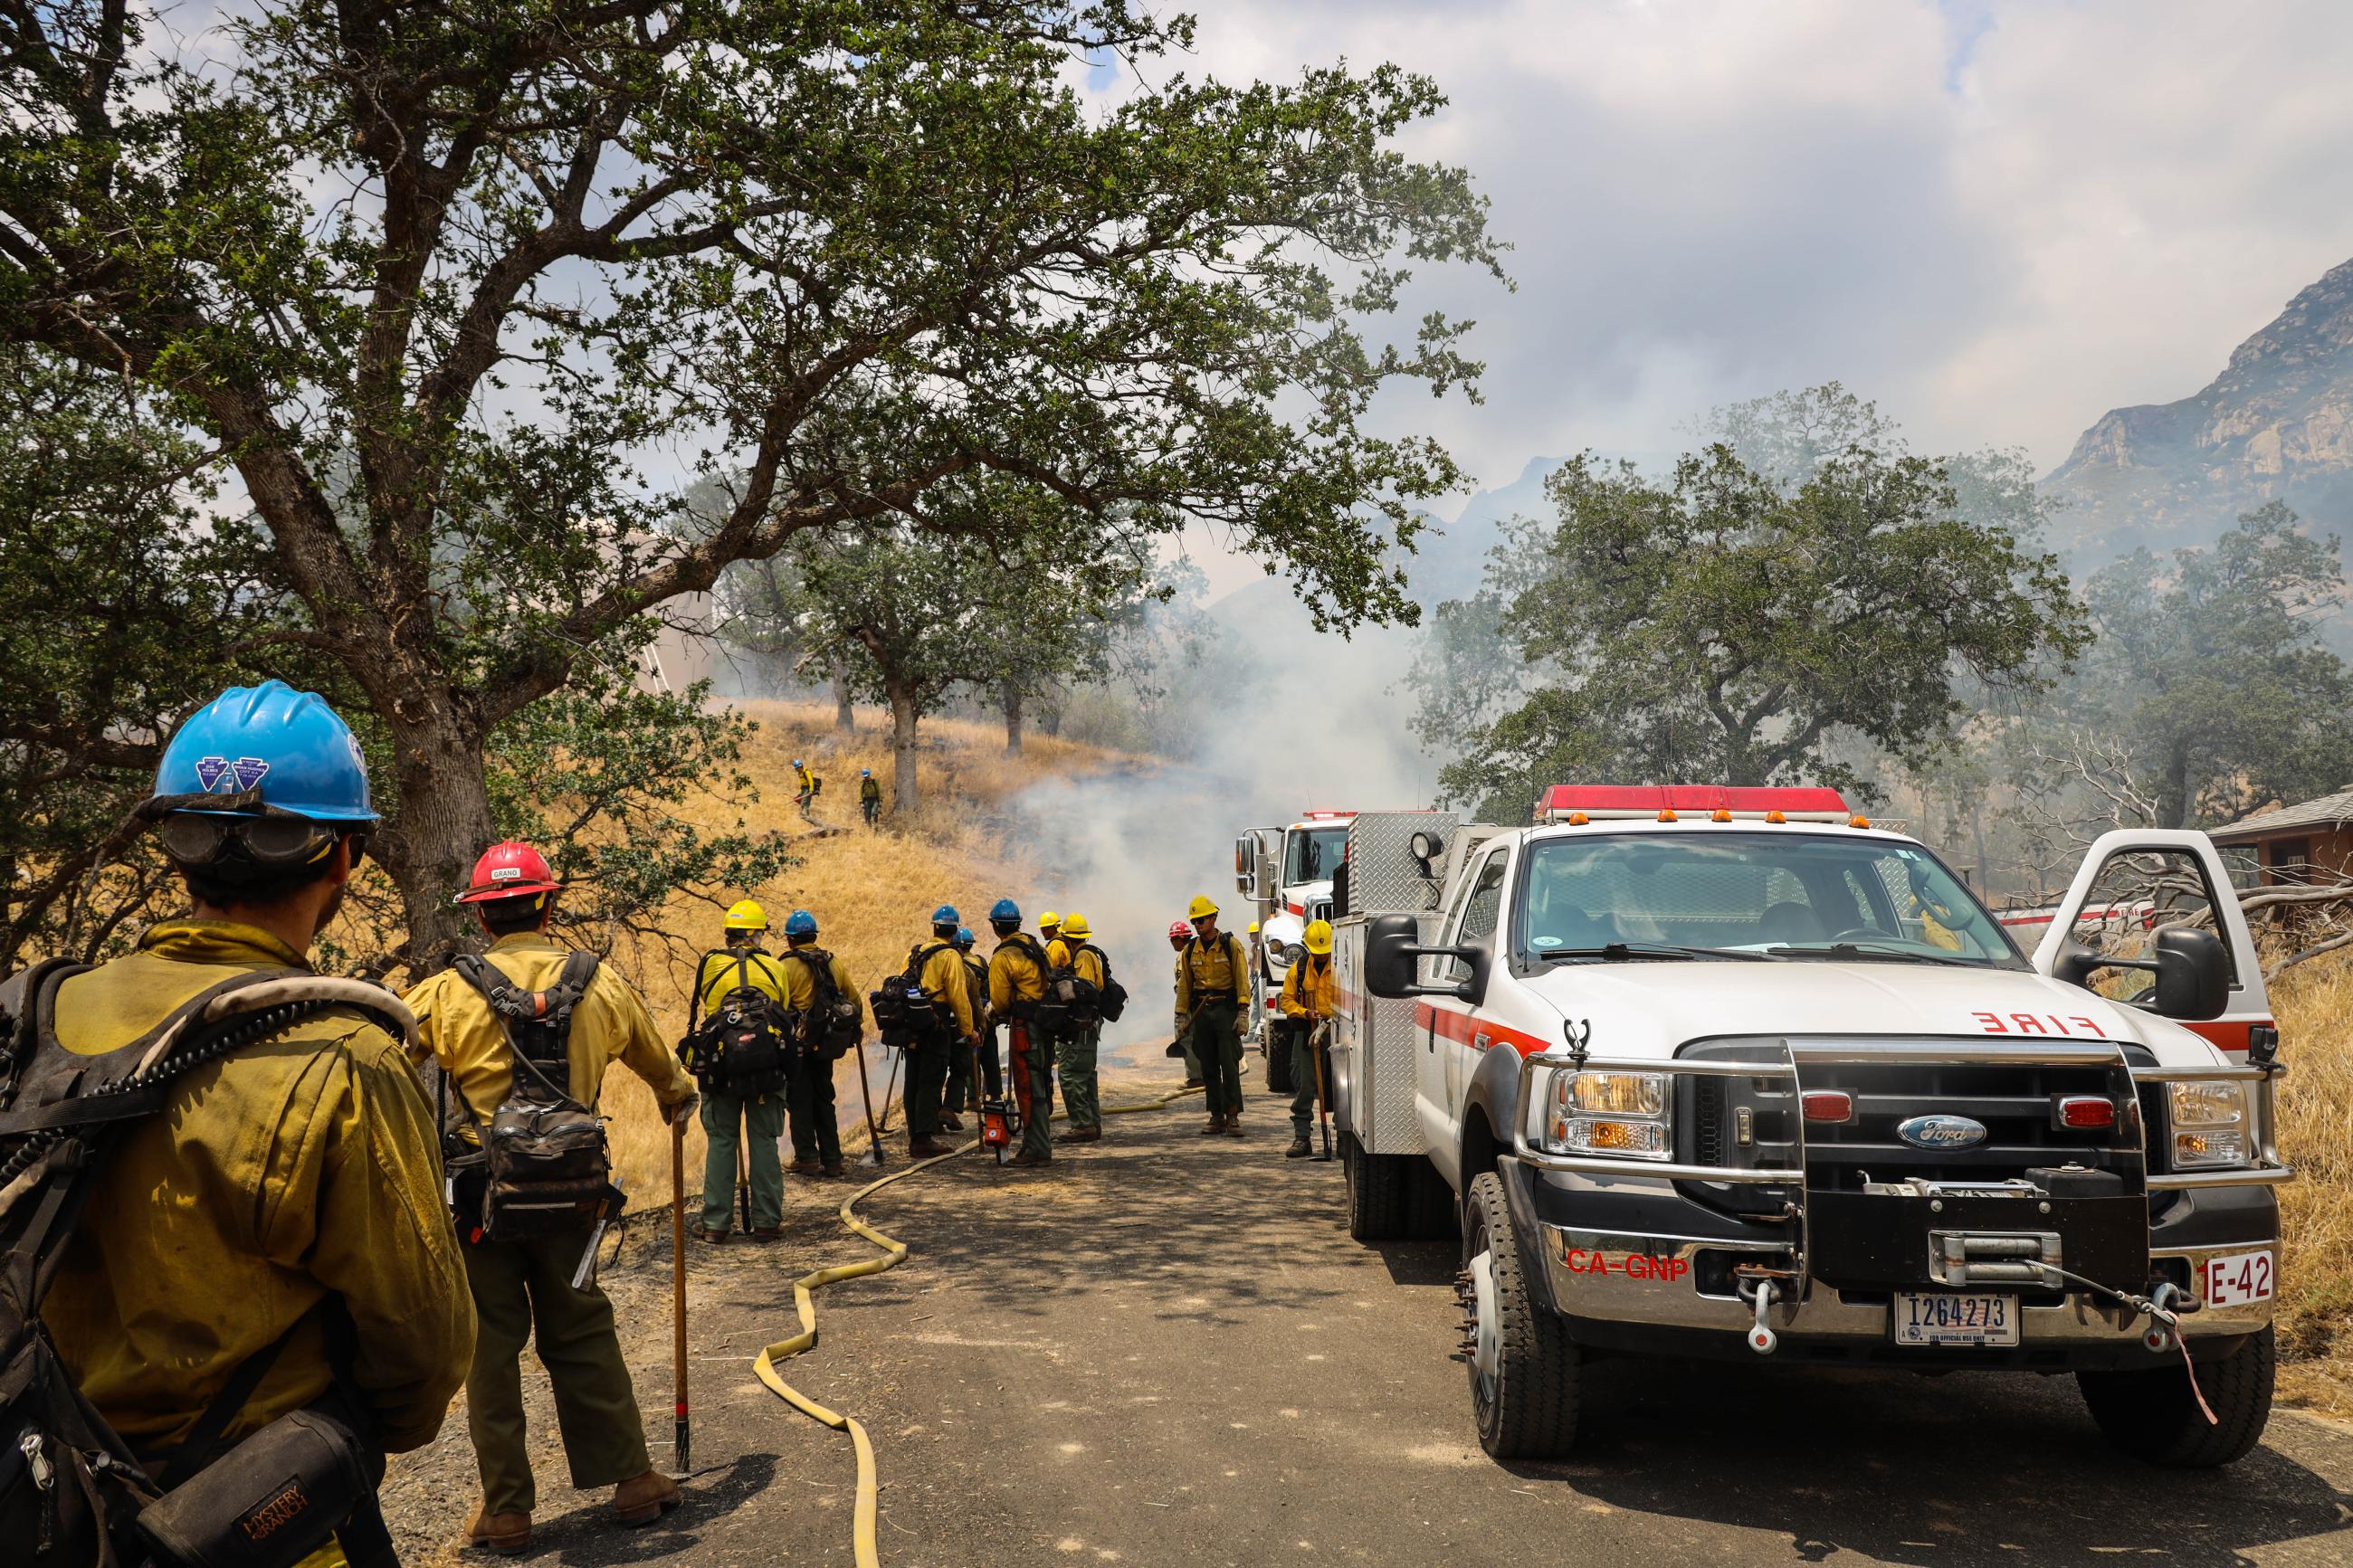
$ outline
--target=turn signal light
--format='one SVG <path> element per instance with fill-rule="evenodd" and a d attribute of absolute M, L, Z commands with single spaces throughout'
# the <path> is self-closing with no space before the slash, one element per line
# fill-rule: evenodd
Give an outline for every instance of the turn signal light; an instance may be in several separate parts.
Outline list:
<path fill-rule="evenodd" d="M 1786 815 L 1778 810 L 1769 810 L 1765 814 L 1764 820 L 1769 824 L 1786 824 L 1787 820 Z"/>
<path fill-rule="evenodd" d="M 1658 811 L 1656 820 L 1662 823 L 1672 823 L 1679 820 L 1675 810 L 1672 808 L 1662 808 Z"/>
<path fill-rule="evenodd" d="M 2063 1127 L 2094 1129 L 2113 1127 L 2116 1121 L 2116 1108 L 2110 1100 L 2095 1097 L 2066 1097 L 2059 1100 L 2057 1108 L 2059 1124 Z"/>
<path fill-rule="evenodd" d="M 1589 817 L 1585 812 L 1571 812 L 1567 819 L 1569 826 L 1586 826 L 1589 821 Z"/>
<path fill-rule="evenodd" d="M 1849 821 L 1850 827 L 1857 829 L 1867 829 L 1872 826 L 1867 816 L 1858 814 L 1850 816 Z"/>
<path fill-rule="evenodd" d="M 1853 1107 L 1852 1095 L 1844 1091 L 1816 1090 L 1802 1092 L 1800 1099 L 1803 1118 L 1809 1121 L 1833 1123 L 1842 1123 L 1852 1120 Z"/>
<path fill-rule="evenodd" d="M 1726 808 L 1717 808 L 1711 813 L 1711 820 L 1715 823 L 1722 824 L 1730 823 L 1733 819 L 1733 814 Z"/>

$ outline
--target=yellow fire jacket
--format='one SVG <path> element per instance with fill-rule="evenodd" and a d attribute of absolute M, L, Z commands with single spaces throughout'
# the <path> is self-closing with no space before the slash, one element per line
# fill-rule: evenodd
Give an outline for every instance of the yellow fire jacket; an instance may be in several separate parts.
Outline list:
<path fill-rule="evenodd" d="M 794 949 L 788 947 L 786 954 L 775 961 L 786 983 L 785 1006 L 790 1011 L 802 1011 L 815 1005 L 816 986 L 808 963 L 789 957 Z M 863 995 L 839 954 L 829 954 L 828 972 L 835 986 L 840 994 L 860 1004 L 861 1020 L 864 1016 Z"/>
<path fill-rule="evenodd" d="M 662 1040 L 640 997 L 611 965 L 600 965 L 575 1011 L 568 1042 L 569 1093 L 583 1105 L 596 1106 L 606 1071 L 617 1061 L 649 1084 L 665 1113 L 694 1093 L 694 1084 Z M 512 1090 L 513 1061 L 504 1033 L 487 1002 L 452 968 L 424 979 L 406 998 L 419 1022 L 418 1060 L 429 1054 L 451 1078 L 477 1118 L 486 1121 Z M 568 952 L 540 932 L 501 937 L 487 952 L 488 962 L 518 985 L 536 992 L 555 984 Z"/>
<path fill-rule="evenodd" d="M 989 1006 L 989 966 L 978 959 L 966 955 L 962 959 L 965 968 L 972 1015 L 976 1020 L 985 1017 Z"/>
<path fill-rule="evenodd" d="M 75 1383 L 126 1439 L 151 1451 L 181 1442 L 239 1363 L 300 1325 L 226 1435 L 239 1437 L 324 1394 L 332 1378 L 319 1309 L 337 1300 L 358 1331 L 351 1378 L 377 1413 L 389 1451 L 412 1450 L 433 1439 L 470 1363 L 476 1323 L 457 1242 L 443 1205 L 432 1110 L 395 1039 L 359 1013 L 333 1010 L 182 1078 L 165 1112 L 129 1128 L 116 1144 L 44 1306 L 44 1318 Z M 304 956 L 264 931 L 231 921 L 183 920 L 151 927 L 135 952 L 65 983 L 58 997 L 58 1036 L 67 1050 L 94 1056 L 134 1039 L 196 994 L 243 971 L 308 966 Z"/>
<path fill-rule="evenodd" d="M 1204 997 L 1212 1000 L 1231 996 L 1246 1006 L 1250 994 L 1248 961 L 1240 941 L 1230 932 L 1219 931 L 1213 941 L 1205 943 L 1197 935 L 1176 957 L 1176 1015 L 1181 1022 Z"/>
<path fill-rule="evenodd" d="M 708 952 L 700 963 L 696 984 L 702 1016 L 710 1017 L 729 993 L 747 986 L 788 1007 L 796 1005 L 788 1001 L 792 982 L 784 970 L 800 970 L 803 966 L 780 964 L 776 958 L 754 947 Z M 804 993 L 809 989 L 810 983 L 804 973 L 800 976 Z"/>
<path fill-rule="evenodd" d="M 1279 1005 L 1285 1017 L 1327 1019 L 1336 1012 L 1336 982 L 1330 956 L 1311 954 L 1291 967 L 1285 977 Z"/>
<path fill-rule="evenodd" d="M 936 1005 L 944 1005 L 953 1016 L 958 1037 L 972 1036 L 978 1031 L 963 954 L 952 944 L 936 939 L 911 949 L 910 960 L 928 945 L 934 948 L 917 977 L 923 993 Z"/>
<path fill-rule="evenodd" d="M 1035 939 L 1023 940 L 1027 933 L 1019 933 L 998 942 L 989 962 L 989 997 L 992 1013 L 1009 1016 L 1016 1002 L 1033 1003 L 1043 998 L 1045 973 L 1030 944 Z"/>

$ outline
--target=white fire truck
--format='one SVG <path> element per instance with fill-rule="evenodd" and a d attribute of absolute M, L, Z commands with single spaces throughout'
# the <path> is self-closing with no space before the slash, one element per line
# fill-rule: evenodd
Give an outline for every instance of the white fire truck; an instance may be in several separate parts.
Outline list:
<path fill-rule="evenodd" d="M 1353 1235 L 1364 1239 L 1461 1231 L 1465 1360 L 1481 1443 L 1496 1458 L 1556 1456 L 1576 1440 L 1581 1366 L 1597 1355 L 1762 1356 L 1807 1363 L 2074 1373 L 2094 1420 L 2118 1447 L 2159 1464 L 2229 1464 L 2255 1444 L 2270 1409 L 2280 1253 L 2273 1106 L 2277 1043 L 2254 951 L 2219 856 L 2203 834 L 2139 830 L 2100 838 L 2031 954 L 1926 847 L 1866 823 L 1831 790 L 1577 786 L 1548 791 L 1528 827 L 1463 824 L 1441 813 L 1365 813 L 1349 823 L 1332 1057 Z M 2145 925 L 2104 915 L 2143 897 L 2166 913 Z"/>
<path fill-rule="evenodd" d="M 1263 997 L 1270 998 L 1279 992 L 1291 965 L 1303 954 L 1303 934 L 1309 921 L 1330 918 L 1334 878 L 1341 862 L 1354 811 L 1312 810 L 1287 826 L 1250 828 L 1236 839 L 1236 878 L 1238 892 L 1253 905 L 1253 917 L 1260 925 L 1259 962 Z"/>

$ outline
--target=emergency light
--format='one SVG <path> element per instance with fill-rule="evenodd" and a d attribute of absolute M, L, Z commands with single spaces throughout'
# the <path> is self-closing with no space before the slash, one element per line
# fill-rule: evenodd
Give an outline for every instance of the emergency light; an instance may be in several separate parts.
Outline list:
<path fill-rule="evenodd" d="M 1536 802 L 1533 819 L 1540 824 L 1632 819 L 1674 822 L 1681 813 L 1692 813 L 1718 823 L 1740 819 L 1851 823 L 1853 819 L 1838 789 L 1823 786 L 1602 785 L 1563 784 L 1550 787 Z"/>

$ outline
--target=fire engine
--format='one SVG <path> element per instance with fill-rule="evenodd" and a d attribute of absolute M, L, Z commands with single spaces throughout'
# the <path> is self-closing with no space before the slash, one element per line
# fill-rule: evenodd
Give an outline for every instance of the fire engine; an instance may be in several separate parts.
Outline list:
<path fill-rule="evenodd" d="M 1303 954 L 1303 938 L 1306 923 L 1331 916 L 1335 878 L 1344 854 L 1353 811 L 1311 810 L 1288 826 L 1250 828 L 1236 839 L 1236 877 L 1238 891 L 1252 903 L 1261 935 L 1257 947 L 1262 1001 L 1279 993 L 1290 967 Z"/>
<path fill-rule="evenodd" d="M 1802 1363 L 2073 1373 L 2096 1424 L 2116 1446 L 2158 1464 L 2226 1465 L 2254 1446 L 2271 1406 L 2280 1254 L 2273 1086 L 2281 1068 L 2260 965 L 2218 853 L 2202 833 L 2126 830 L 2099 838 L 2030 953 L 1926 846 L 1853 815 L 1835 790 L 1578 785 L 1547 791 L 1528 826 L 1465 823 L 1443 813 L 1363 813 L 1347 823 L 1332 1061 L 1352 1234 L 1361 1239 L 1459 1231 L 1470 1399 L 1482 1445 L 1497 1458 L 1558 1456 L 1577 1439 L 1581 1369 L 1596 1356 L 1761 1357 Z M 2138 879 L 2164 918 L 2114 921 L 2119 885 Z"/>

